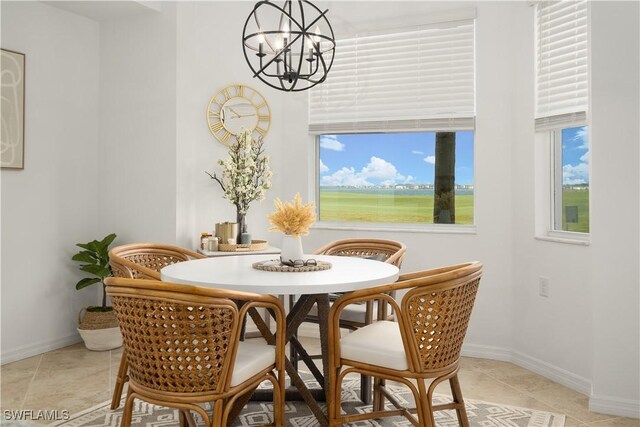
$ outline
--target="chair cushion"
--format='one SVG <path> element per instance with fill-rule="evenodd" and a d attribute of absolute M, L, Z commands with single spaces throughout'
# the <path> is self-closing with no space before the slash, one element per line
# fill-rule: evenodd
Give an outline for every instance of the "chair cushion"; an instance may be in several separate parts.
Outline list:
<path fill-rule="evenodd" d="M 340 319 L 342 320 L 360 323 L 365 323 L 366 313 L 366 303 L 357 303 L 346 306 L 342 311 Z M 317 317 L 317 307 L 318 306 L 314 305 L 309 312 L 309 315 L 312 316 Z M 373 307 L 373 311 L 374 319 L 376 318 L 378 309 L 377 306 L 378 302 L 374 301 Z M 388 315 L 392 315 L 392 309 L 391 305 L 387 304 L 387 311 Z"/>
<path fill-rule="evenodd" d="M 236 386 L 247 380 L 261 371 L 275 364 L 275 346 L 271 346 L 265 343 L 243 342 L 239 342 L 238 348 L 236 356 L 236 360 L 231 380 L 231 386 Z"/>
<path fill-rule="evenodd" d="M 396 370 L 404 370 L 408 369 L 408 363 L 398 323 L 389 321 L 379 321 L 358 329 L 348 334 L 340 340 L 341 358 Z"/>

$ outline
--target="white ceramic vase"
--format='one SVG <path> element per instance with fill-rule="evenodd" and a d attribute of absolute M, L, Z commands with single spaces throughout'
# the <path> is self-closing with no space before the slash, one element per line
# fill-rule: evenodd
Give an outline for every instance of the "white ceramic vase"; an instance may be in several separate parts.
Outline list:
<path fill-rule="evenodd" d="M 285 234 L 283 237 L 281 247 L 281 258 L 285 261 L 292 261 L 299 260 L 303 259 L 303 251 L 302 247 L 301 238 L 299 235 L 289 235 Z"/>

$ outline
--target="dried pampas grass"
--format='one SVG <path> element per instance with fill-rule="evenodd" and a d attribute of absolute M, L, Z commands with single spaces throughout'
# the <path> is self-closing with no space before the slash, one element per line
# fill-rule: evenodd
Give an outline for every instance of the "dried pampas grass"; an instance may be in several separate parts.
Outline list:
<path fill-rule="evenodd" d="M 269 215 L 268 219 L 273 226 L 268 230 L 273 231 L 280 231 L 289 235 L 308 235 L 310 226 L 314 224 L 316 220 L 315 211 L 315 207 L 313 203 L 307 204 L 303 204 L 299 193 L 297 193 L 294 198 L 293 202 L 287 202 L 283 203 L 279 198 L 274 201 L 276 211 Z"/>

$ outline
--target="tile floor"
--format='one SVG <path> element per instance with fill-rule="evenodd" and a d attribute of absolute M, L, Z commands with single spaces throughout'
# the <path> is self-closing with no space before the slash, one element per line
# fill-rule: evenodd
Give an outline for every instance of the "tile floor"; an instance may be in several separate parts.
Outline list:
<path fill-rule="evenodd" d="M 0 374 L 1 388 L 0 409 L 67 410 L 72 414 L 110 399 L 122 349 L 103 352 L 93 352 L 86 350 L 82 343 L 1 366 Z M 583 395 L 510 363 L 474 358 L 462 358 L 460 377 L 464 397 L 566 414 L 566 426 L 621 427 L 640 427 L 640 421 L 588 412 L 588 398 Z M 319 346 L 317 338 L 303 338 L 303 342 L 312 351 Z M 445 393 L 449 391 L 447 385 L 440 385 L 437 392 Z"/>

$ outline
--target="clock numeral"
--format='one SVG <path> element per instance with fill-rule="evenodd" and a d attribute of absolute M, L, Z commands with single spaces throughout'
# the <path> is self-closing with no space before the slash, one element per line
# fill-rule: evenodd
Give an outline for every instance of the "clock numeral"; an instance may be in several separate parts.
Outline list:
<path fill-rule="evenodd" d="M 266 106 L 266 102 L 262 102 L 262 103 L 256 106 L 256 109 L 259 110 L 264 107 Z"/>
<path fill-rule="evenodd" d="M 230 93 L 229 92 L 229 88 L 224 88 L 222 91 L 223 96 L 225 97 L 225 101 L 230 99 L 231 97 Z"/>
<path fill-rule="evenodd" d="M 258 121 L 269 121 L 269 116 L 267 115 L 259 115 L 258 117 Z"/>
<path fill-rule="evenodd" d="M 266 134 L 267 130 L 259 126 L 258 125 L 255 129 L 260 135 L 264 137 Z"/>
<path fill-rule="evenodd" d="M 244 97 L 244 86 L 240 85 L 238 85 L 237 88 L 237 96 L 242 97 Z"/>
<path fill-rule="evenodd" d="M 211 131 L 215 133 L 216 132 L 217 132 L 223 128 L 223 123 L 221 122 L 216 122 L 210 126 Z"/>
<path fill-rule="evenodd" d="M 223 136 L 219 137 L 220 141 L 224 143 L 228 140 L 231 135 L 229 132 L 225 132 L 225 134 Z"/>
<path fill-rule="evenodd" d="M 216 112 L 210 111 L 208 113 L 208 117 L 213 118 L 219 118 L 221 116 L 220 112 Z"/>

